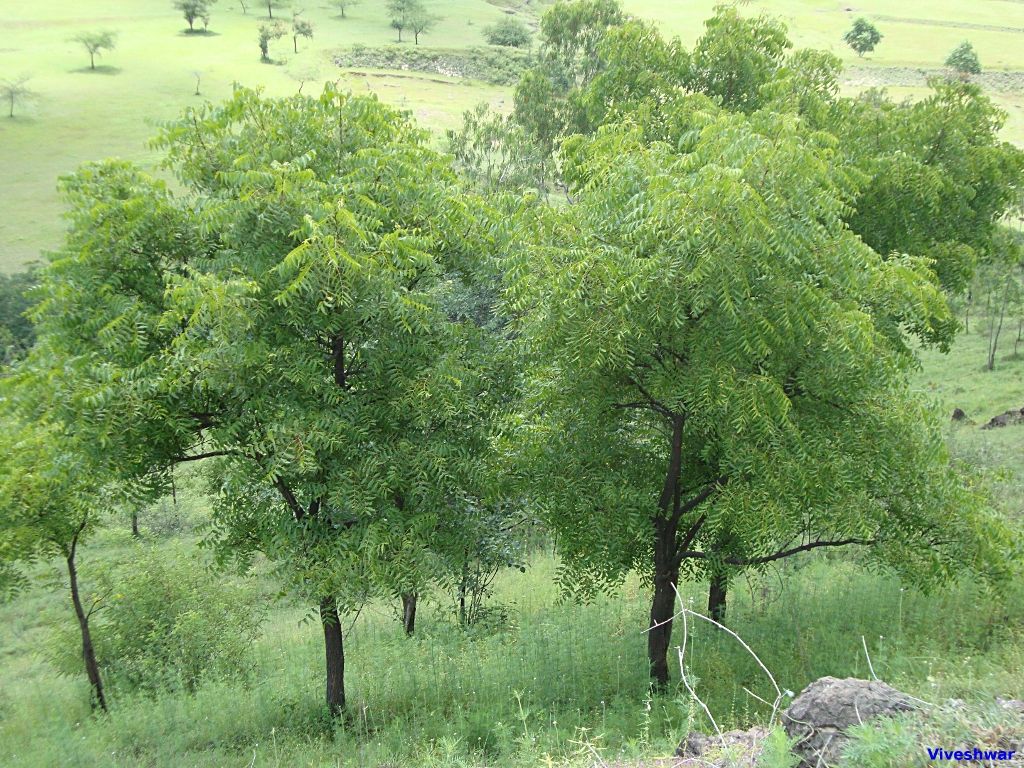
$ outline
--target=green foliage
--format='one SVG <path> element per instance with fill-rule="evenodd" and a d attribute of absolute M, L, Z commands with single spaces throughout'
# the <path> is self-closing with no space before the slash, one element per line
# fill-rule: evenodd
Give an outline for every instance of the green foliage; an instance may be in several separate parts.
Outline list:
<path fill-rule="evenodd" d="M 458 171 L 481 192 L 488 193 L 504 190 L 522 190 L 541 187 L 544 182 L 544 166 L 542 154 L 526 135 L 524 130 L 511 118 L 491 111 L 487 104 L 482 104 L 464 114 L 462 130 L 447 132 L 448 150 L 454 157 Z"/>
<path fill-rule="evenodd" d="M 94 31 L 80 33 L 73 38 L 73 42 L 81 44 L 87 51 L 90 57 L 90 68 L 95 70 L 95 57 L 102 54 L 103 51 L 109 51 L 114 49 L 116 44 L 116 33 L 109 31 Z"/>
<path fill-rule="evenodd" d="M 293 17 L 292 32 L 294 47 L 296 54 L 298 51 L 298 45 L 297 41 L 299 37 L 303 37 L 307 39 L 312 39 L 313 35 L 313 25 L 308 21 L 297 14 Z"/>
<path fill-rule="evenodd" d="M 403 29 L 411 28 L 415 19 L 425 13 L 425 9 L 421 0 L 388 0 L 386 8 L 391 20 L 391 25 L 398 33 L 398 41 L 401 42 Z"/>
<path fill-rule="evenodd" d="M 206 678 L 242 679 L 252 670 L 251 648 L 266 613 L 260 597 L 249 587 L 232 582 L 203 568 L 201 563 L 177 547 L 135 553 L 129 561 L 103 571 L 95 578 L 94 594 L 101 595 L 93 631 L 99 660 L 113 686 L 124 692 L 136 689 L 155 691 L 181 688 L 192 691 Z M 82 659 L 71 632 L 57 631 L 50 644 L 49 660 L 64 674 L 79 674 Z"/>
<path fill-rule="evenodd" d="M 714 16 L 705 22 L 706 31 L 696 43 L 691 55 L 689 82 L 692 89 L 709 95 L 724 107 L 750 113 L 761 106 L 761 91 L 781 66 L 786 51 L 791 45 L 784 25 L 778 20 L 765 16 L 749 19 L 742 18 L 735 7 L 718 6 Z"/>
<path fill-rule="evenodd" d="M 35 284 L 36 278 L 33 269 L 8 275 L 0 273 L 0 364 L 7 364 L 23 356 L 34 341 L 35 335 L 34 329 L 26 316 L 30 301 L 26 293 Z"/>
<path fill-rule="evenodd" d="M 536 213 L 519 246 L 525 263 L 514 265 L 513 307 L 523 312 L 519 329 L 529 361 L 530 410 L 513 439 L 520 443 L 547 520 L 560 537 L 566 587 L 586 593 L 616 582 L 634 567 L 650 578 L 705 577 L 715 565 L 762 565 L 796 549 L 852 542 L 869 544 L 872 557 L 910 579 L 933 583 L 973 569 L 994 579 L 1006 575 L 1012 536 L 978 499 L 972 480 L 952 470 L 937 425 L 906 379 L 915 362 L 906 332 L 928 345 L 946 339 L 954 322 L 923 258 L 883 259 L 846 228 L 843 218 L 854 178 L 834 162 L 835 142 L 787 116 L 760 112 L 750 117 L 715 109 L 705 97 L 689 97 L 678 105 L 692 129 L 676 147 L 645 143 L 638 128 L 608 125 L 591 138 L 576 137 L 563 143 L 565 174 L 575 204 L 563 210 Z"/>
<path fill-rule="evenodd" d="M 843 36 L 843 40 L 861 57 L 866 53 L 872 52 L 883 37 L 873 24 L 863 17 L 859 17 L 854 22 L 850 30 Z"/>
<path fill-rule="evenodd" d="M 528 48 L 532 41 L 532 34 L 528 26 L 521 20 L 512 16 L 504 16 L 495 23 L 485 28 L 484 33 L 488 43 L 492 45 L 521 48 Z"/>
<path fill-rule="evenodd" d="M 354 6 L 359 4 L 360 0 L 332 0 L 332 5 L 338 9 L 342 18 L 346 18 L 346 12 Z"/>
<path fill-rule="evenodd" d="M 955 48 L 950 54 L 945 61 L 945 65 L 962 75 L 976 75 L 981 73 L 981 67 L 979 59 L 973 45 L 968 41 L 964 41 Z"/>

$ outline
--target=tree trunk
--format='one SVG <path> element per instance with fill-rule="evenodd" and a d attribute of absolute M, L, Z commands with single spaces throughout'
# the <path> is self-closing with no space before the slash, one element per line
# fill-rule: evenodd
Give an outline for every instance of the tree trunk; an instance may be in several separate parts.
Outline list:
<path fill-rule="evenodd" d="M 341 714 L 345 708 L 344 675 L 344 653 L 342 631 L 336 603 L 334 597 L 327 597 L 321 600 L 319 609 L 324 633 L 326 666 L 326 702 L 332 717 Z"/>
<path fill-rule="evenodd" d="M 189 32 L 194 32 L 193 20 L 191 19 L 187 19 L 187 20 L 189 24 Z"/>
<path fill-rule="evenodd" d="M 101 676 L 93 645 L 88 621 L 89 617 L 83 608 L 80 598 L 75 560 L 77 539 L 76 535 L 66 559 L 69 576 L 72 601 L 81 632 L 83 658 L 87 675 L 92 691 L 92 707 L 107 711 Z"/>
<path fill-rule="evenodd" d="M 403 611 L 403 624 L 404 630 L 407 636 L 411 636 L 414 634 L 418 596 L 416 593 L 408 593 L 402 595 Z"/>
<path fill-rule="evenodd" d="M 415 32 L 414 30 L 414 33 L 415 45 L 418 45 L 418 38 L 419 32 Z"/>
<path fill-rule="evenodd" d="M 94 53 L 90 52 L 90 68 L 94 70 L 95 69 L 94 58 Z"/>
<path fill-rule="evenodd" d="M 667 655 L 671 639 L 675 597 L 675 587 L 678 577 L 678 571 L 663 571 L 659 569 L 656 573 L 654 581 L 654 592 L 652 602 L 648 635 L 648 653 L 651 679 L 656 690 L 662 692 L 668 689 L 669 675 Z"/>
<path fill-rule="evenodd" d="M 131 531 L 133 538 L 140 538 L 141 536 L 139 529 L 138 522 L 138 512 L 133 510 L 131 517 Z"/>
<path fill-rule="evenodd" d="M 728 577 L 722 572 L 715 572 L 712 576 L 709 589 L 708 612 L 709 617 L 720 623 L 724 623 L 725 619 L 727 603 Z"/>
<path fill-rule="evenodd" d="M 293 43 L 294 53 L 296 54 L 298 53 L 297 46 L 297 35 L 293 37 Z"/>

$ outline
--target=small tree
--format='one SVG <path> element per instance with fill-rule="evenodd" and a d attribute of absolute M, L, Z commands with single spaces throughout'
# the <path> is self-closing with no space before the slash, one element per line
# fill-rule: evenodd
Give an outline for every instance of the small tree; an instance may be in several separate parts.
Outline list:
<path fill-rule="evenodd" d="M 188 32 L 192 33 L 195 32 L 194 23 L 198 19 L 204 23 L 204 31 L 208 25 L 210 8 L 217 0 L 175 0 L 174 5 L 183 15 L 189 26 Z"/>
<path fill-rule="evenodd" d="M 294 53 L 298 53 L 297 41 L 300 36 L 311 40 L 313 36 L 313 26 L 308 20 L 302 19 L 297 12 L 293 18 L 292 34 L 293 38 Z"/>
<path fill-rule="evenodd" d="M 391 21 L 391 27 L 397 30 L 398 34 L 398 41 L 402 42 L 402 34 L 403 30 L 412 26 L 411 22 L 413 15 L 423 10 L 422 3 L 418 0 L 389 0 L 387 4 L 387 8 Z"/>
<path fill-rule="evenodd" d="M 441 20 L 441 16 L 430 13 L 424 6 L 418 6 L 411 11 L 408 20 L 408 26 L 413 31 L 415 43 L 417 46 L 419 42 L 419 36 L 433 28 L 437 22 Z"/>
<path fill-rule="evenodd" d="M 333 5 L 338 8 L 341 17 L 346 19 L 346 11 L 355 5 L 359 4 L 360 0 L 333 0 Z"/>
<path fill-rule="evenodd" d="M 116 33 L 109 31 L 95 31 L 91 32 L 84 32 L 75 36 L 72 40 L 81 44 L 86 49 L 90 56 L 90 69 L 95 70 L 95 57 L 105 50 L 109 51 L 115 49 L 116 39 Z"/>
<path fill-rule="evenodd" d="M 945 61 L 945 65 L 964 77 L 971 75 L 976 75 L 981 73 L 981 67 L 979 59 L 975 50 L 970 42 L 964 41 L 953 50 Z"/>
<path fill-rule="evenodd" d="M 852 27 L 843 37 L 844 41 L 861 57 L 865 54 L 873 51 L 882 38 L 881 32 L 864 17 L 856 19 Z"/>
<path fill-rule="evenodd" d="M 16 104 L 18 102 L 24 102 L 34 97 L 34 93 L 26 84 L 30 78 L 26 74 L 17 78 L 8 80 L 0 80 L 0 98 L 7 102 L 9 107 L 9 118 L 13 118 Z"/>
<path fill-rule="evenodd" d="M 261 61 L 270 62 L 269 51 L 269 45 L 272 40 L 277 40 L 284 36 L 285 32 L 284 26 L 277 22 L 271 25 L 264 24 L 259 28 L 258 41 L 261 53 Z"/>
<path fill-rule="evenodd" d="M 494 24 L 484 28 L 484 34 L 488 43 L 492 45 L 523 48 L 531 46 L 532 35 L 526 24 L 517 18 L 506 16 Z"/>

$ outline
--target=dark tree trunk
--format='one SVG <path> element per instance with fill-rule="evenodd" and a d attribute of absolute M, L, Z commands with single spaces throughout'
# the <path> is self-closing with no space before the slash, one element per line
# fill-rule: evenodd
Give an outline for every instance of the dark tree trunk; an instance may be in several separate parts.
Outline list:
<path fill-rule="evenodd" d="M 134 538 L 140 538 L 141 536 L 139 529 L 138 522 L 138 515 L 137 511 L 133 511 L 131 517 L 131 533 Z"/>
<path fill-rule="evenodd" d="M 341 714 L 345 708 L 344 673 L 344 651 L 341 625 L 335 599 L 327 596 L 321 601 L 319 609 L 324 633 L 326 668 L 326 701 L 330 713 L 335 716 Z"/>
<path fill-rule="evenodd" d="M 403 612 L 403 625 L 406 635 L 410 636 L 414 634 L 418 596 L 416 593 L 408 593 L 402 595 Z"/>
<path fill-rule="evenodd" d="M 679 568 L 675 563 L 677 547 L 676 528 L 672 521 L 660 519 L 655 521 L 654 566 L 654 586 L 648 634 L 648 653 L 651 677 L 656 690 L 664 691 L 668 688 L 669 672 L 667 655 L 670 646 Z"/>
<path fill-rule="evenodd" d="M 75 559 L 77 540 L 77 535 L 66 558 L 69 576 L 72 601 L 81 632 L 83 658 L 92 693 L 91 706 L 95 709 L 107 710 L 102 681 L 92 641 L 89 625 L 89 616 L 83 608 L 80 597 Z"/>
<path fill-rule="evenodd" d="M 727 603 L 728 578 L 724 573 L 716 572 L 712 577 L 709 588 L 708 611 L 709 617 L 720 623 L 724 623 L 725 619 Z"/>
<path fill-rule="evenodd" d="M 298 53 L 297 44 L 297 36 L 293 36 L 293 41 L 294 53 L 296 54 Z"/>
<path fill-rule="evenodd" d="M 90 68 L 94 70 L 95 68 L 94 58 L 94 54 L 90 51 Z"/>

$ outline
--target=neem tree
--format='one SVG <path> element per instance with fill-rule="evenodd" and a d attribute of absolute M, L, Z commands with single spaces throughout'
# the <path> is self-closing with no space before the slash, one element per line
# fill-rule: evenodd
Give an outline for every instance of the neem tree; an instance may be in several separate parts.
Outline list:
<path fill-rule="evenodd" d="M 524 460 L 549 524 L 558 532 L 568 588 L 586 594 L 638 570 L 653 587 L 648 648 L 652 679 L 664 688 L 676 589 L 680 579 L 721 579 L 807 550 L 860 545 L 872 559 L 916 580 L 942 579 L 968 569 L 995 574 L 1004 533 L 977 503 L 968 482 L 953 471 L 936 426 L 906 380 L 915 363 L 904 333 L 926 344 L 945 340 L 954 323 L 925 261 L 906 256 L 885 260 L 863 243 L 842 221 L 857 181 L 835 162 L 835 139 L 805 129 L 795 117 L 762 112 L 749 117 L 721 110 L 703 96 L 684 96 L 662 107 L 691 128 L 677 145 L 647 142 L 641 130 L 627 125 L 606 126 L 594 137 L 568 139 L 562 150 L 573 205 L 532 216 L 511 267 L 513 306 L 524 314 L 519 328 L 529 360 L 530 409 L 517 437 L 526 445 Z"/>
<path fill-rule="evenodd" d="M 156 485 L 175 462 L 206 461 L 217 500 L 212 539 L 227 560 L 263 551 L 277 563 L 288 585 L 316 604 L 324 627 L 327 704 L 334 713 L 344 708 L 344 651 L 338 612 L 369 594 L 404 592 L 442 574 L 448 544 L 436 522 L 448 505 L 485 494 L 485 412 L 495 387 L 479 362 L 489 348 L 479 324 L 448 307 L 455 285 L 471 285 L 488 249 L 445 161 L 424 147 L 425 136 L 398 113 L 369 98 L 346 97 L 328 89 L 321 97 L 269 100 L 241 89 L 226 104 L 190 112 L 160 139 L 185 191 L 178 199 L 131 167 L 112 163 L 85 169 L 70 181 L 73 225 L 65 252 L 43 272 L 38 375 L 66 383 L 72 397 L 52 396 L 81 437 L 111 451 L 110 463 L 125 481 Z"/>

